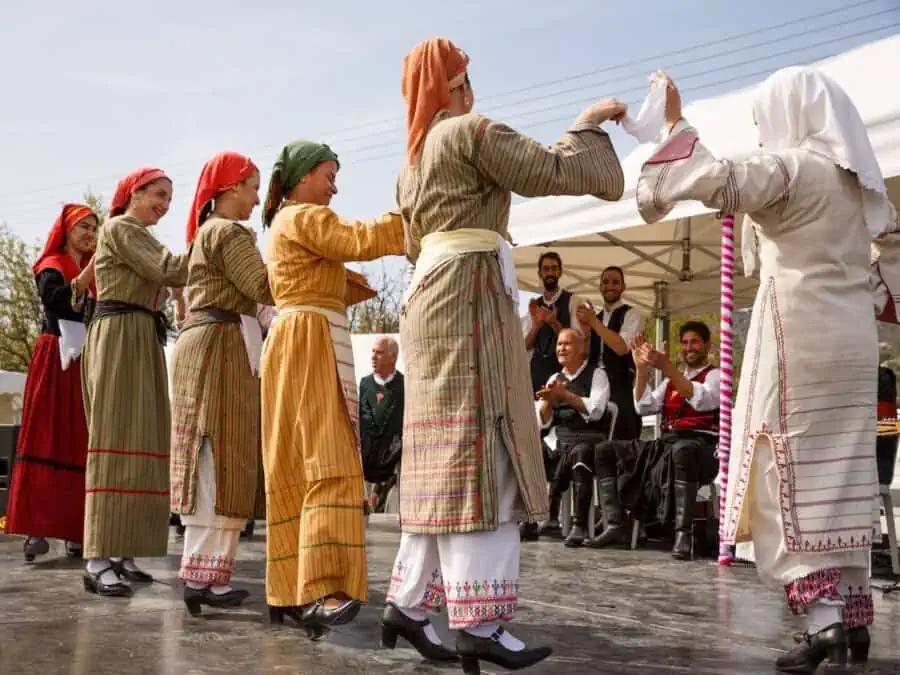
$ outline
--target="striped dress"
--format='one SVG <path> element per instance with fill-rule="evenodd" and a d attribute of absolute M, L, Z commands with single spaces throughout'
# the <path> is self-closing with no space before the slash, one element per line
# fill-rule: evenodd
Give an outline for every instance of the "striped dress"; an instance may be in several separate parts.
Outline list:
<path fill-rule="evenodd" d="M 363 506 L 365 498 L 358 438 L 356 392 L 345 312 L 347 306 L 371 296 L 358 276 L 345 269 L 344 262 L 368 260 L 403 252 L 402 220 L 395 214 L 370 223 L 343 221 L 327 207 L 287 203 L 276 216 L 269 239 L 267 261 L 270 287 L 280 314 L 269 330 L 261 363 L 263 461 L 266 481 L 267 539 L 266 593 L 269 606 L 300 606 L 339 592 L 364 601 L 368 593 Z"/>
<path fill-rule="evenodd" d="M 433 270 L 409 299 L 401 319 L 400 334 L 406 368 L 406 398 L 400 490 L 402 531 L 429 535 L 497 530 L 499 518 L 495 455 L 507 447 L 528 519 L 536 521 L 545 518 L 548 510 L 545 474 L 533 404 L 529 365 L 517 311 L 505 292 L 496 253 L 476 253 L 460 256 Z M 405 168 L 398 179 L 398 201 L 406 227 L 406 250 L 411 262 L 417 260 L 421 241 L 427 234 L 467 228 L 492 230 L 506 237 L 512 192 L 529 197 L 552 195 L 591 195 L 616 201 L 624 191 L 621 167 L 608 135 L 590 123 L 573 127 L 550 149 L 506 126 L 472 113 L 450 119 L 441 113 L 429 132 L 419 165 Z"/>
<path fill-rule="evenodd" d="M 256 496 L 259 455 L 259 380 L 250 370 L 240 324 L 217 323 L 196 326 L 183 331 L 176 344 L 172 360 L 173 422 L 171 468 L 171 512 L 187 515 L 195 513 L 199 462 L 198 451 L 204 437 L 211 440 L 215 468 L 216 514 L 246 519 L 253 515 Z M 214 308 L 256 318 L 257 303 L 272 304 L 264 263 L 250 232 L 241 225 L 221 218 L 210 218 L 200 229 L 191 250 L 186 297 L 189 313 Z"/>
<path fill-rule="evenodd" d="M 168 548 L 170 415 L 165 356 L 157 337 L 154 317 L 141 311 L 93 319 L 88 330 L 81 363 L 83 395 L 88 428 L 84 558 L 165 556 Z M 156 310 L 165 294 L 165 286 L 183 286 L 187 278 L 187 255 L 172 255 L 137 219 L 123 215 L 108 220 L 100 230 L 95 257 L 98 300 L 125 302 Z"/>

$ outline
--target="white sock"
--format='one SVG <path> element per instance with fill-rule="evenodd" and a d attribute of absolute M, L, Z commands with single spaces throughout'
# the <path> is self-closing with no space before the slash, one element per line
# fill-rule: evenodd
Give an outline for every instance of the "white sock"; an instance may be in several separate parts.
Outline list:
<path fill-rule="evenodd" d="M 112 559 L 98 558 L 91 558 L 87 564 L 87 571 L 92 574 L 97 574 L 103 570 L 106 570 L 99 576 L 99 581 L 106 585 L 123 584 L 128 585 L 127 580 L 121 578 L 111 569 L 109 569 Z"/>
<path fill-rule="evenodd" d="M 124 568 L 130 572 L 141 572 L 140 568 L 137 566 L 132 558 L 122 558 Z"/>
<path fill-rule="evenodd" d="M 425 635 L 432 644 L 437 645 L 441 645 L 443 644 L 439 636 L 438 636 L 432 623 L 430 622 L 424 626 L 423 631 Z"/>
<path fill-rule="evenodd" d="M 500 644 L 507 649 L 511 651 L 521 651 L 525 648 L 525 644 L 510 633 L 504 629 L 500 635 Z M 499 624 L 493 623 L 491 624 L 485 624 L 465 629 L 469 633 L 478 637 L 487 638 L 491 637 L 499 629 Z"/>
<path fill-rule="evenodd" d="M 185 585 L 189 588 L 196 590 L 202 590 L 208 587 L 207 585 L 191 581 L 187 581 Z"/>
<path fill-rule="evenodd" d="M 229 585 L 215 585 L 210 587 L 210 589 L 214 594 L 219 595 L 223 595 L 228 593 L 232 591 L 232 587 Z"/>
<path fill-rule="evenodd" d="M 824 629 L 836 623 L 842 623 L 842 612 L 844 605 L 843 601 L 837 600 L 816 599 L 810 606 L 807 613 L 807 633 L 812 636 Z"/>

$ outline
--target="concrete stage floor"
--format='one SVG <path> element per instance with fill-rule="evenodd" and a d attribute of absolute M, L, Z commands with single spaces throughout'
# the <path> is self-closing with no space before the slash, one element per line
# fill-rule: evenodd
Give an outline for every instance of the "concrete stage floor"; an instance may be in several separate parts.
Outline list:
<path fill-rule="evenodd" d="M 319 643 L 311 643 L 299 629 L 268 625 L 264 594 L 264 532 L 259 526 L 253 542 L 242 541 L 234 584 L 253 593 L 243 608 L 228 612 L 205 609 L 202 619 L 188 616 L 175 580 L 181 546 L 172 529 L 168 558 L 140 561 L 162 582 L 138 589 L 132 599 L 101 599 L 82 590 L 80 563 L 66 560 L 61 542 L 54 542 L 51 553 L 32 566 L 23 563 L 20 539 L 0 535 L 0 672 L 6 674 L 141 674 L 190 675 L 204 673 L 460 673 L 458 666 L 427 665 L 402 639 L 394 651 L 379 647 L 379 618 L 400 531 L 393 516 L 374 516 L 368 531 L 371 592 L 368 603 L 353 624 L 335 629 Z M 751 567 L 718 568 L 712 560 L 678 563 L 661 550 L 617 551 L 568 550 L 555 540 L 524 545 L 520 610 L 512 630 L 529 642 L 550 644 L 555 650 L 552 658 L 524 672 L 538 674 L 613 673 L 617 675 L 683 673 L 696 675 L 772 673 L 774 659 L 791 645 L 790 633 L 803 625 L 784 608 L 782 594 L 763 589 Z M 876 619 L 869 673 L 900 673 L 900 593 L 875 593 Z M 437 619 L 438 630 L 446 639 L 446 621 Z M 484 663 L 484 673 L 505 672 Z"/>

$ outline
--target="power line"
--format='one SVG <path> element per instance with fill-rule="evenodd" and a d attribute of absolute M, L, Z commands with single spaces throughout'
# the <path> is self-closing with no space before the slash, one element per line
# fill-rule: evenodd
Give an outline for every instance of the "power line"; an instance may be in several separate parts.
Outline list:
<path fill-rule="evenodd" d="M 658 54 L 637 60 L 605 67 L 553 80 L 543 82 L 482 97 L 482 101 L 492 100 L 506 96 L 540 89 L 557 84 L 568 82 L 598 74 L 623 69 L 640 63 L 659 62 L 663 59 L 744 39 L 748 37 L 823 18 L 871 4 L 878 0 L 864 0 L 823 12 L 818 12 L 794 19 L 736 34 L 705 43 Z M 0 194 L 0 199 L 20 197 L 99 182 L 104 182 L 118 179 L 122 175 L 117 173 L 69 183 L 49 186 L 13 193 Z M 403 122 L 399 117 L 391 116 L 385 118 L 349 127 L 326 134 L 316 134 L 320 137 L 334 137 L 346 132 L 364 129 L 385 124 Z M 184 160 L 168 164 L 169 168 L 184 167 L 196 164 L 198 160 Z M 886 10 L 862 17 L 848 18 L 852 23 L 893 10 Z M 269 144 L 255 148 L 253 153 L 281 146 L 279 144 Z M 345 141 L 362 140 L 370 137 L 375 134 L 371 133 L 345 139 Z M 797 36 L 787 36 L 783 38 L 768 41 L 762 44 L 769 44 L 785 39 L 790 39 Z M 485 109 L 485 111 L 505 107 L 503 104 Z M 541 96 L 538 100 L 551 97 L 559 93 Z M 513 101 L 505 106 L 516 105 Z M 682 62 L 681 66 L 691 62 Z M 843 21 L 840 25 L 847 25 Z"/>

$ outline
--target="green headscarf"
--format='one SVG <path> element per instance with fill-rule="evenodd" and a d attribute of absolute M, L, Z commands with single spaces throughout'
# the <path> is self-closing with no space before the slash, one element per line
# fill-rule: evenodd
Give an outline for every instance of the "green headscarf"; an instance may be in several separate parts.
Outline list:
<path fill-rule="evenodd" d="M 264 225 L 268 225 L 274 216 L 281 201 L 300 181 L 309 172 L 320 163 L 326 161 L 335 161 L 339 166 L 338 156 L 328 145 L 309 141 L 299 140 L 285 146 L 279 154 L 273 167 L 267 202 L 263 211 L 263 217 Z M 272 189 L 278 185 L 277 195 Z"/>

